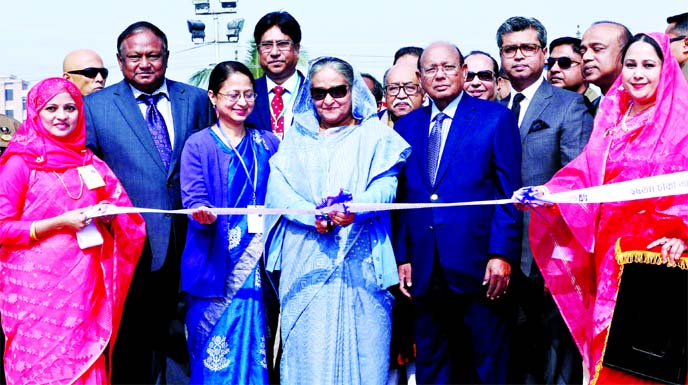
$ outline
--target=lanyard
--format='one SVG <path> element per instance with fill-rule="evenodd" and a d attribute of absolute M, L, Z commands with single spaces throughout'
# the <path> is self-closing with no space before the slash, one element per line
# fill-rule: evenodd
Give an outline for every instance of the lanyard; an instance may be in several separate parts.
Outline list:
<path fill-rule="evenodd" d="M 253 191 L 252 200 L 253 205 L 256 205 L 256 193 L 258 173 L 258 163 L 255 149 L 254 149 L 252 140 L 249 144 L 251 148 L 253 156 L 254 164 L 254 179 L 251 183 L 250 173 L 241 155 L 231 143 L 228 137 L 221 127 L 219 119 L 216 124 L 218 130 L 224 141 L 233 151 L 238 158 L 246 174 L 249 183 Z M 246 136 L 250 135 L 247 129 Z"/>

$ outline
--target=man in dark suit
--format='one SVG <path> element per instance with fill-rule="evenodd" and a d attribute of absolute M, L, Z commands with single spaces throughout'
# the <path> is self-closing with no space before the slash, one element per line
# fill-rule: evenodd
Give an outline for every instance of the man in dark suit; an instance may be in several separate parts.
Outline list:
<path fill-rule="evenodd" d="M 296 69 L 298 63 L 301 37 L 301 30 L 298 21 L 286 11 L 275 11 L 264 15 L 257 23 L 254 29 L 254 40 L 257 45 L 260 65 L 265 75 L 256 79 L 256 92 L 257 96 L 254 109 L 247 119 L 247 123 L 261 129 L 270 130 L 281 140 L 293 122 L 293 105 L 305 79 L 304 75 Z M 279 274 L 272 274 L 263 281 L 271 284 L 263 286 L 269 329 L 267 347 L 269 382 L 274 383 L 279 382 L 279 359 L 280 355 L 278 335 L 279 303 L 277 293 L 279 281 Z"/>
<path fill-rule="evenodd" d="M 581 94 L 555 87 L 544 80 L 543 73 L 547 55 L 546 29 L 536 18 L 511 17 L 498 28 L 497 42 L 503 67 L 511 80 L 512 90 L 508 104 L 518 119 L 522 149 L 521 177 L 525 186 L 543 185 L 562 167 L 579 154 L 587 142 L 593 126 L 593 119 Z M 513 284 L 518 316 L 513 338 L 510 363 L 511 383 L 535 383 L 562 384 L 582 382 L 581 358 L 551 296 L 545 291 L 543 279 L 533 259 L 528 240 L 529 211 L 524 214 L 524 233 L 522 245 L 520 266 L 513 274 Z"/>
<path fill-rule="evenodd" d="M 508 320 L 502 297 L 508 288 L 512 264 L 517 263 L 520 249 L 522 216 L 513 205 L 476 205 L 460 207 L 401 211 L 394 241 L 402 292 L 412 298 L 416 315 L 417 383 L 504 383 L 507 360 Z M 437 203 L 508 198 L 520 185 L 520 151 L 518 129 L 513 114 L 499 104 L 474 98 L 462 92 L 467 69 L 459 48 L 448 43 L 433 43 L 423 51 L 419 64 L 422 84 L 432 103 L 397 120 L 395 128 L 413 148 L 412 154 L 400 176 L 397 199 L 401 202 Z"/>
<path fill-rule="evenodd" d="M 169 54 L 166 36 L 160 29 L 148 22 L 137 22 L 126 28 L 119 36 L 117 57 L 124 80 L 86 98 L 87 145 L 111 167 L 121 181 L 135 206 L 160 209 L 177 209 L 182 208 L 179 177 L 179 158 L 186 140 L 192 133 L 211 125 L 213 113 L 205 90 L 166 79 L 165 75 Z M 113 362 L 113 383 L 165 383 L 165 367 L 167 356 L 174 353 L 170 348 L 177 348 L 178 356 L 186 353 L 183 337 L 173 342 L 170 336 L 171 321 L 176 315 L 179 293 L 180 256 L 184 246 L 187 221 L 184 215 L 143 214 L 147 225 L 147 241 L 140 259 L 126 300 L 120 332 L 115 346 Z M 164 121 L 165 133 L 158 132 L 155 139 L 147 119 L 155 106 Z M 150 106 L 142 100 L 151 95 L 157 102 Z M 165 143 L 159 142 L 159 135 L 169 136 Z"/>
<path fill-rule="evenodd" d="M 254 38 L 258 49 L 260 64 L 265 74 L 256 80 L 256 91 L 257 95 L 254 110 L 246 122 L 253 124 L 258 128 L 272 131 L 281 139 L 293 121 L 293 104 L 305 78 L 296 68 L 298 63 L 301 37 L 300 25 L 292 15 L 284 11 L 275 11 L 267 14 L 260 19 L 254 28 Z"/>

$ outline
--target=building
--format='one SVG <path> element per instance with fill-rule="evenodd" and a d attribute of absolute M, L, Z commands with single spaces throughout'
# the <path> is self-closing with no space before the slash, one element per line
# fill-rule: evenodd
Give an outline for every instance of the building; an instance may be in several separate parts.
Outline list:
<path fill-rule="evenodd" d="M 0 75 L 0 114 L 22 121 L 24 120 L 25 116 L 26 94 L 28 89 L 29 83 L 26 81 L 19 79 L 14 75 Z"/>

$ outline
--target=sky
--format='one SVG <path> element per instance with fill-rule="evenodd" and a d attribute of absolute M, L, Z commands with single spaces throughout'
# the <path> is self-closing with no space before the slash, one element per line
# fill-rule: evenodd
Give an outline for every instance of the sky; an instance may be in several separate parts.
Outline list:
<path fill-rule="evenodd" d="M 562 36 L 575 36 L 579 29 L 581 34 L 593 22 L 599 20 L 613 20 L 627 25 L 633 33 L 665 30 L 667 16 L 688 11 L 687 0 L 622 1 L 614 0 L 578 0 L 568 1 L 542 0 L 471 0 L 395 0 L 285 0 L 279 1 L 257 0 L 237 0 L 237 14 L 218 15 L 221 37 L 227 22 L 241 17 L 246 21 L 238 43 L 218 44 L 220 60 L 245 60 L 255 24 L 264 14 L 277 10 L 288 11 L 299 21 L 302 31 L 302 53 L 310 59 L 326 55 L 339 57 L 350 62 L 358 71 L 370 73 L 381 81 L 384 72 L 392 63 L 394 52 L 402 46 L 414 45 L 422 47 L 434 41 L 441 40 L 457 44 L 464 54 L 477 49 L 497 55 L 495 33 L 500 24 L 511 16 L 536 17 L 546 26 L 549 41 Z M 170 79 L 187 82 L 193 72 L 216 63 L 216 45 L 199 46 L 191 42 L 186 20 L 199 19 L 206 23 L 207 41 L 213 39 L 214 21 L 212 16 L 196 16 L 192 0 L 2 0 L 2 18 L 0 25 L 0 75 L 14 75 L 33 84 L 42 78 L 62 75 L 62 59 L 68 51 L 88 47 L 99 53 L 110 70 L 109 85 L 123 79 L 115 58 L 117 37 L 129 24 L 142 20 L 150 21 L 165 32 L 169 41 L 170 56 L 167 75 Z"/>

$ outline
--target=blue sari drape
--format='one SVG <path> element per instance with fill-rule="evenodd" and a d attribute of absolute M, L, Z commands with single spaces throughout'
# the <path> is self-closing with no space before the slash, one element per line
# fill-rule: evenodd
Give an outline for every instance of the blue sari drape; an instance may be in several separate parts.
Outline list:
<path fill-rule="evenodd" d="M 279 294 L 281 309 L 281 333 L 283 349 L 280 370 L 281 384 L 386 384 L 388 376 L 392 297 L 387 288 L 399 281 L 390 240 L 390 221 L 388 212 L 357 213 L 354 223 L 346 227 L 336 227 L 332 233 L 320 234 L 315 230 L 313 215 L 287 215 L 269 218 L 266 222 L 266 250 L 268 271 L 280 270 Z M 280 151 L 271 159 L 271 172 L 266 201 L 266 207 L 313 208 L 323 197 L 337 194 L 342 187 L 351 192 L 355 202 L 393 202 L 396 193 L 397 175 L 410 151 L 408 144 L 397 134 L 378 120 L 373 99 L 361 77 L 357 74 L 352 88 L 353 114 L 360 124 L 319 131 L 318 118 L 309 92 L 300 93 L 294 108 L 295 120 L 280 146 Z M 311 89 L 308 79 L 302 89 Z"/>
<path fill-rule="evenodd" d="M 182 265 L 183 289 L 189 293 L 186 322 L 191 366 L 191 384 L 267 384 L 266 331 L 266 318 L 263 300 L 260 258 L 262 254 L 262 242 L 260 234 L 249 234 L 246 215 L 220 216 L 212 225 L 203 225 L 191 220 Z M 258 166 L 258 181 L 255 192 L 256 204 L 263 204 L 269 168 L 268 160 L 272 152 L 261 138 L 263 134 L 251 129 L 236 148 L 249 172 L 248 176 L 236 153 L 221 140 L 215 129 L 211 128 L 191 137 L 187 143 L 183 160 L 185 171 L 202 175 L 184 175 L 184 207 L 245 207 L 254 203 L 254 170 Z M 219 296 L 213 288 L 204 287 L 204 283 L 217 282 L 223 278 L 223 289 Z M 204 183 L 197 183 L 202 178 Z"/>

